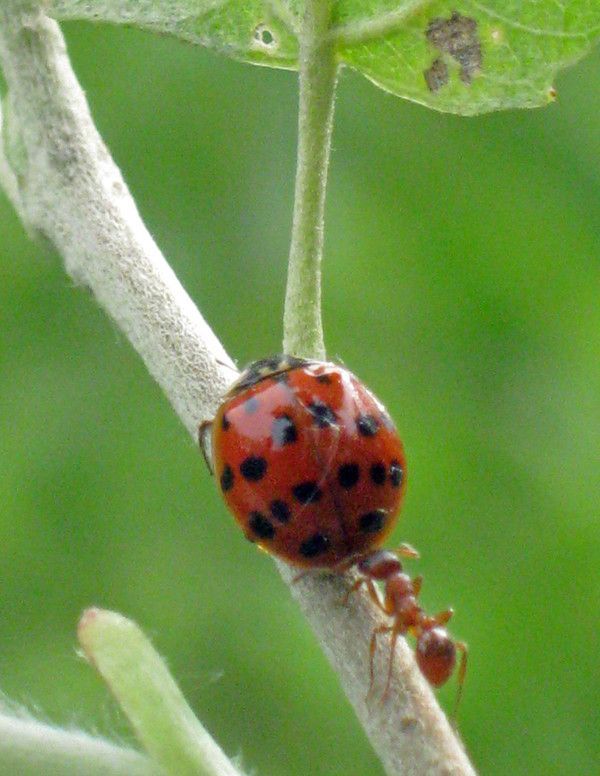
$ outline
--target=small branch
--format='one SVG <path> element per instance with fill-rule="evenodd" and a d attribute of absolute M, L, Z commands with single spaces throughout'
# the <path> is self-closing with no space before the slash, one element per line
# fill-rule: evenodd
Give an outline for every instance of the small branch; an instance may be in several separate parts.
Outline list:
<path fill-rule="evenodd" d="M 200 419 L 212 417 L 222 393 L 235 374 L 233 364 L 168 265 L 144 225 L 124 181 L 95 128 L 85 98 L 72 71 L 58 26 L 33 7 L 33 0 L 1 0 L 0 5 L 0 57 L 10 94 L 11 106 L 7 145 L 23 147 L 24 164 L 8 178 L 6 189 L 26 225 L 43 234 L 57 247 L 74 282 L 89 287 L 102 307 L 119 325 L 165 392 L 189 432 L 195 437 Z M 5 168 L 10 160 L 5 159 L 0 169 Z"/>
<path fill-rule="evenodd" d="M 325 198 L 332 129 L 335 88 L 338 68 L 334 45 L 327 38 L 331 20 L 332 0 L 306 0 L 300 38 L 298 151 L 293 221 L 284 316 L 284 351 L 297 356 L 325 358 L 325 350 L 321 313 L 321 268 Z"/>
<path fill-rule="evenodd" d="M 368 703 L 366 699 L 369 683 L 369 640 L 374 628 L 384 623 L 381 614 L 365 595 L 352 595 L 348 606 L 341 606 L 340 602 L 347 591 L 349 579 L 338 575 L 307 575 L 295 583 L 296 570 L 278 561 L 279 570 L 314 630 L 327 657 L 338 677 L 387 774 L 393 776 L 475 776 L 475 772 L 460 742 L 440 708 L 433 692 L 418 669 L 411 649 L 404 639 L 398 639 L 389 698 L 384 704 L 381 699 L 389 662 L 389 641 L 382 639 L 375 660 L 375 673 L 378 680 L 373 696 Z"/>
<path fill-rule="evenodd" d="M 96 668 L 110 689 L 132 725 L 138 739 L 151 757 L 172 776 L 242 776 L 196 718 L 170 674 L 165 664 L 137 625 L 119 614 L 99 609 L 88 609 L 81 618 L 78 629 L 78 638 L 87 658 Z"/>
<path fill-rule="evenodd" d="M 430 0 L 406 0 L 400 8 L 373 17 L 351 22 L 332 28 L 330 32 L 330 38 L 338 44 L 347 45 L 354 45 L 364 43 L 387 35 L 397 30 L 409 19 L 425 7 L 430 5 Z"/>
<path fill-rule="evenodd" d="M 23 0 L 0 1 L 0 58 L 12 100 L 10 132 L 17 133 L 28 162 L 12 173 L 19 190 L 13 201 L 26 224 L 44 234 L 55 245 L 72 277 L 89 288 L 137 349 L 195 439 L 198 421 L 211 415 L 233 373 L 218 362 L 231 363 L 217 339 L 189 299 L 146 230 L 123 181 L 93 125 L 85 99 L 70 66 L 58 26 Z M 356 595 L 347 609 L 338 605 L 346 586 L 346 578 L 312 575 L 291 586 L 336 672 L 388 774 L 443 776 L 470 776 L 474 771 L 431 692 L 418 671 L 408 645 L 401 639 L 394 664 L 391 696 L 387 704 L 365 704 L 368 681 L 368 643 L 373 626 L 382 620 L 364 596 Z M 319 316 L 307 315 L 306 338 L 302 338 L 300 328 L 302 297 L 295 294 L 312 292 L 309 304 L 314 307 L 319 284 L 308 283 L 304 289 L 301 265 L 292 264 L 298 277 L 289 287 L 287 345 L 297 345 L 290 349 L 317 355 L 323 349 Z M 314 226 L 297 236 L 296 250 L 307 240 L 314 267 L 320 256 L 324 182 L 311 175 L 313 220 L 303 216 L 300 222 Z M 319 105 L 330 132 L 331 99 Z M 384 676 L 385 649 L 377 652 L 377 676 Z M 335 71 L 329 56 L 328 95 L 332 95 Z M 280 563 L 281 573 L 289 583 L 295 571 Z M 303 137 L 316 143 L 316 125 Z M 316 17 L 322 0 L 309 0 Z M 328 135 L 320 138 L 320 149 L 329 148 Z M 326 169 L 326 157 L 321 150 L 319 171 Z M 304 148 L 305 159 L 317 153 L 316 148 Z"/>
<path fill-rule="evenodd" d="M 64 776 L 166 776 L 164 771 L 144 755 L 91 736 L 83 732 L 58 729 L 31 719 L 0 713 L 0 771 L 5 774 L 18 774 L 22 776 L 39 776 L 43 774 L 60 774 Z"/>

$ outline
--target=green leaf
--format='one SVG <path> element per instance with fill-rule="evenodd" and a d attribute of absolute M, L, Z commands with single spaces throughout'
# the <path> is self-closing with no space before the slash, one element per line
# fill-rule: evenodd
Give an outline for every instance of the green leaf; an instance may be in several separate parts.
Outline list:
<path fill-rule="evenodd" d="M 365 37 L 370 27 L 376 27 L 375 19 L 399 4 L 389 0 L 346 0 L 344 6 L 355 7 L 356 15 L 341 20 L 339 49 L 343 61 L 364 74 L 379 86 L 395 94 L 440 110 L 464 114 L 474 114 L 503 108 L 532 107 L 546 104 L 554 98 L 553 80 L 557 71 L 583 56 L 600 35 L 600 2 L 596 0 L 572 0 L 560 3 L 555 0 L 488 0 L 484 2 L 404 2 L 403 7 L 413 9 L 396 28 L 391 20 L 386 32 L 375 29 L 371 41 Z"/>
<path fill-rule="evenodd" d="M 600 0 L 486 0 L 482 3 L 471 0 L 340 0 L 335 4 L 332 30 L 339 60 L 358 71 L 389 92 L 442 111 L 464 114 L 474 114 L 497 109 L 545 105 L 554 98 L 553 80 L 557 71 L 581 58 L 600 36 Z M 232 57 L 257 64 L 291 68 L 297 67 L 298 43 L 304 0 L 127 0 L 50 0 L 51 11 L 58 19 L 83 18 L 125 23 L 177 36 L 191 42 L 212 47 Z"/>
<path fill-rule="evenodd" d="M 163 34 L 170 34 L 191 43 L 212 48 L 230 57 L 252 63 L 282 68 L 297 68 L 298 42 L 295 31 L 295 16 L 291 8 L 293 2 L 257 0 L 49 0 L 49 13 L 59 20 L 82 19 L 131 25 Z"/>

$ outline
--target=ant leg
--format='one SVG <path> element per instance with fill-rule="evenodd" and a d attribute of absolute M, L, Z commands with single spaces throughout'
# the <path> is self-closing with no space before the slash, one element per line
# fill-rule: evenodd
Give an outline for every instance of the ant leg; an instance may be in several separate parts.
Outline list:
<path fill-rule="evenodd" d="M 203 455 L 206 464 L 211 476 L 214 476 L 214 470 L 210 454 L 211 447 L 210 440 L 210 434 L 212 429 L 213 421 L 209 420 L 205 420 L 200 423 L 198 434 L 198 438 L 200 449 Z"/>
<path fill-rule="evenodd" d="M 396 549 L 395 551 L 399 556 L 412 559 L 419 559 L 420 555 L 419 551 L 411 545 L 407 543 L 401 543 Z"/>
<path fill-rule="evenodd" d="M 443 626 L 450 620 L 454 614 L 454 610 L 450 608 L 450 609 L 445 610 L 438 613 L 432 618 L 436 625 Z"/>
<path fill-rule="evenodd" d="M 370 659 L 370 663 L 369 667 L 370 671 L 370 677 L 369 688 L 365 700 L 367 701 L 373 692 L 374 684 L 374 658 L 376 650 L 378 634 L 379 635 L 393 630 L 392 626 L 382 625 L 375 628 L 372 633 L 369 650 Z"/>
<path fill-rule="evenodd" d="M 367 580 L 361 577 L 355 581 L 342 598 L 339 603 L 343 606 L 347 606 L 350 598 L 352 594 L 358 591 L 363 585 L 367 583 Z"/>
<path fill-rule="evenodd" d="M 456 642 L 455 645 L 457 650 L 461 651 L 461 657 L 458 670 L 457 679 L 457 692 L 453 710 L 451 717 L 453 724 L 456 724 L 457 714 L 460 701 L 462 697 L 463 690 L 467 667 L 468 648 L 465 642 Z"/>
<path fill-rule="evenodd" d="M 361 577 L 355 581 L 351 587 L 343 597 L 340 602 L 341 605 L 346 606 L 352 594 L 360 589 L 363 585 L 366 586 L 371 601 L 385 614 L 389 614 L 381 600 L 377 589 L 373 581 L 367 578 Z"/>
<path fill-rule="evenodd" d="M 376 607 L 380 609 L 384 614 L 389 615 L 389 614 L 381 600 L 379 593 L 375 584 L 371 579 L 367 579 L 365 582 L 370 599 L 374 603 Z"/>
<path fill-rule="evenodd" d="M 412 583 L 415 597 L 418 597 L 422 587 L 423 581 L 423 575 L 418 575 L 412 579 Z"/>
<path fill-rule="evenodd" d="M 394 627 L 392 630 L 388 668 L 386 682 L 384 692 L 382 696 L 382 703 L 385 703 L 389 695 L 395 654 L 396 644 L 400 631 Z"/>

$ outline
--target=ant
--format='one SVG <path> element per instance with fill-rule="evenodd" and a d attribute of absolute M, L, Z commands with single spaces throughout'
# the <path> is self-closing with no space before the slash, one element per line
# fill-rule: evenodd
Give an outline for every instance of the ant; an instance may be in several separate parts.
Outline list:
<path fill-rule="evenodd" d="M 377 550 L 355 558 L 344 569 L 355 567 L 360 575 L 343 599 L 343 603 L 347 604 L 349 597 L 364 586 L 374 604 L 393 620 L 392 625 L 382 625 L 375 628 L 370 641 L 370 682 L 367 699 L 374 687 L 374 660 L 378 635 L 391 632 L 390 657 L 383 701 L 388 697 L 391 681 L 395 647 L 398 636 L 409 633 L 416 638 L 416 661 L 422 673 L 430 684 L 436 687 L 443 685 L 452 674 L 456 664 L 457 651 L 461 653 L 457 678 L 458 688 L 452 717 L 455 719 L 462 693 L 466 671 L 468 650 L 464 642 L 453 640 L 444 627 L 454 614 L 451 608 L 432 616 L 427 616 L 417 600 L 422 584 L 422 576 L 412 579 L 405 573 L 398 554 L 410 558 L 418 557 L 418 552 L 408 545 L 401 545 L 397 553 L 385 550 Z M 384 598 L 381 602 L 375 581 L 384 582 Z"/>

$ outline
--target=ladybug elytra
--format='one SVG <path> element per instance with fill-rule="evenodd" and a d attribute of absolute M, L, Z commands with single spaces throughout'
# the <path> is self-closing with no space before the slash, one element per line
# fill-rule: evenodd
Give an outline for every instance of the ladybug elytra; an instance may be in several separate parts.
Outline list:
<path fill-rule="evenodd" d="M 406 464 L 402 444 L 386 409 L 350 371 L 335 364 L 281 356 L 254 362 L 235 382 L 220 407 L 212 425 L 213 467 L 224 499 L 249 540 L 290 563 L 304 567 L 332 568 L 381 544 L 395 525 L 404 494 Z"/>

